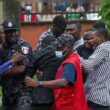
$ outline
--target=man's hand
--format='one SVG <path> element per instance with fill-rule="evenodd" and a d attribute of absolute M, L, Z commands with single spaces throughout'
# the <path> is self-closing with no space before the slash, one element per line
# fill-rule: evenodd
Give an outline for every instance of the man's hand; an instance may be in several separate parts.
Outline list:
<path fill-rule="evenodd" d="M 17 52 L 13 54 L 11 61 L 15 64 L 20 61 L 23 60 L 24 57 L 22 53 L 18 52 Z"/>
<path fill-rule="evenodd" d="M 31 87 L 34 88 L 39 87 L 39 82 L 32 79 L 33 78 L 28 77 L 25 79 L 25 83 L 27 87 Z"/>

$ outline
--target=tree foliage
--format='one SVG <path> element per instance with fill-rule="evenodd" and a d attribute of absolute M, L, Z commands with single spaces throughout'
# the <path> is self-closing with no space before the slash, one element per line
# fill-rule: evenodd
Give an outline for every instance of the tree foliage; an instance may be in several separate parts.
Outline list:
<path fill-rule="evenodd" d="M 110 35 L 110 0 L 100 0 L 99 9 L 100 9 L 99 13 L 99 17 L 100 15 L 102 20 L 106 25 L 109 33 Z"/>

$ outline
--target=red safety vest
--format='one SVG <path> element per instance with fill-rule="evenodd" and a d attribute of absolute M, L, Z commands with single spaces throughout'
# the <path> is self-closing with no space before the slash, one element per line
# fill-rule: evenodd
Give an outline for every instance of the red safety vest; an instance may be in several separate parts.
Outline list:
<path fill-rule="evenodd" d="M 77 77 L 75 82 L 73 86 L 68 85 L 70 86 L 63 88 L 54 89 L 55 103 L 56 109 L 54 107 L 54 110 L 84 110 L 88 110 L 88 109 L 85 96 L 83 85 L 82 76 L 82 70 L 80 65 L 80 61 L 77 54 L 75 53 L 72 54 L 68 57 L 70 58 L 68 58 L 64 61 L 59 69 L 57 74 L 56 79 L 61 79 L 62 71 L 63 73 L 64 66 L 66 63 L 70 63 L 73 64 L 76 70 Z"/>

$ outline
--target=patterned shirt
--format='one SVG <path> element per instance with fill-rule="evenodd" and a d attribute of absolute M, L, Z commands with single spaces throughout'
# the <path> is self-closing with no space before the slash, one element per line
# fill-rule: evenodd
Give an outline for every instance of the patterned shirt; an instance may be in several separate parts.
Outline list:
<path fill-rule="evenodd" d="M 110 106 L 110 42 L 108 41 L 107 41 L 103 43 L 97 47 L 93 54 L 94 55 L 92 55 L 86 60 L 85 60 L 82 58 L 80 58 L 82 66 L 84 67 L 84 69 L 89 71 L 89 75 L 86 82 L 85 86 L 86 92 L 87 100 L 91 101 L 97 104 L 99 104 L 105 106 Z"/>
<path fill-rule="evenodd" d="M 46 30 L 41 36 L 40 36 L 37 47 L 39 51 L 41 48 L 42 50 L 42 43 L 45 37 L 47 37 L 49 35 L 53 35 L 53 33 L 51 29 Z"/>

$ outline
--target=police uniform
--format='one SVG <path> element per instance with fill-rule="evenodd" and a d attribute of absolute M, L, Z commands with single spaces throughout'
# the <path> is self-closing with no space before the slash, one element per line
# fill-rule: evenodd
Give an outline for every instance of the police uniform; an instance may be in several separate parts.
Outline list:
<path fill-rule="evenodd" d="M 25 86 L 24 81 L 25 78 L 28 73 L 27 68 L 23 73 L 8 77 L 5 76 L 3 77 L 2 78 L 3 95 L 3 106 L 20 106 L 24 107 L 30 105 L 31 101 L 30 92 L 30 90 Z M 16 51 L 18 51 L 22 53 L 23 53 L 24 57 L 24 59 L 16 65 L 26 65 L 26 68 L 32 66 L 32 62 L 33 52 L 31 47 L 27 42 L 22 40 L 18 38 L 16 42 L 16 43 L 13 44 L 9 46 L 6 45 L 5 44 L 1 53 L 1 56 L 3 63 L 10 59 L 11 59 L 11 58 Z M 13 29 L 14 27 L 14 26 L 13 22 L 11 21 L 6 21 L 8 22 L 4 23 L 4 28 L 7 27 L 6 29 L 11 26 L 12 26 Z M 13 24 L 10 24 L 8 23 L 12 23 Z"/>

